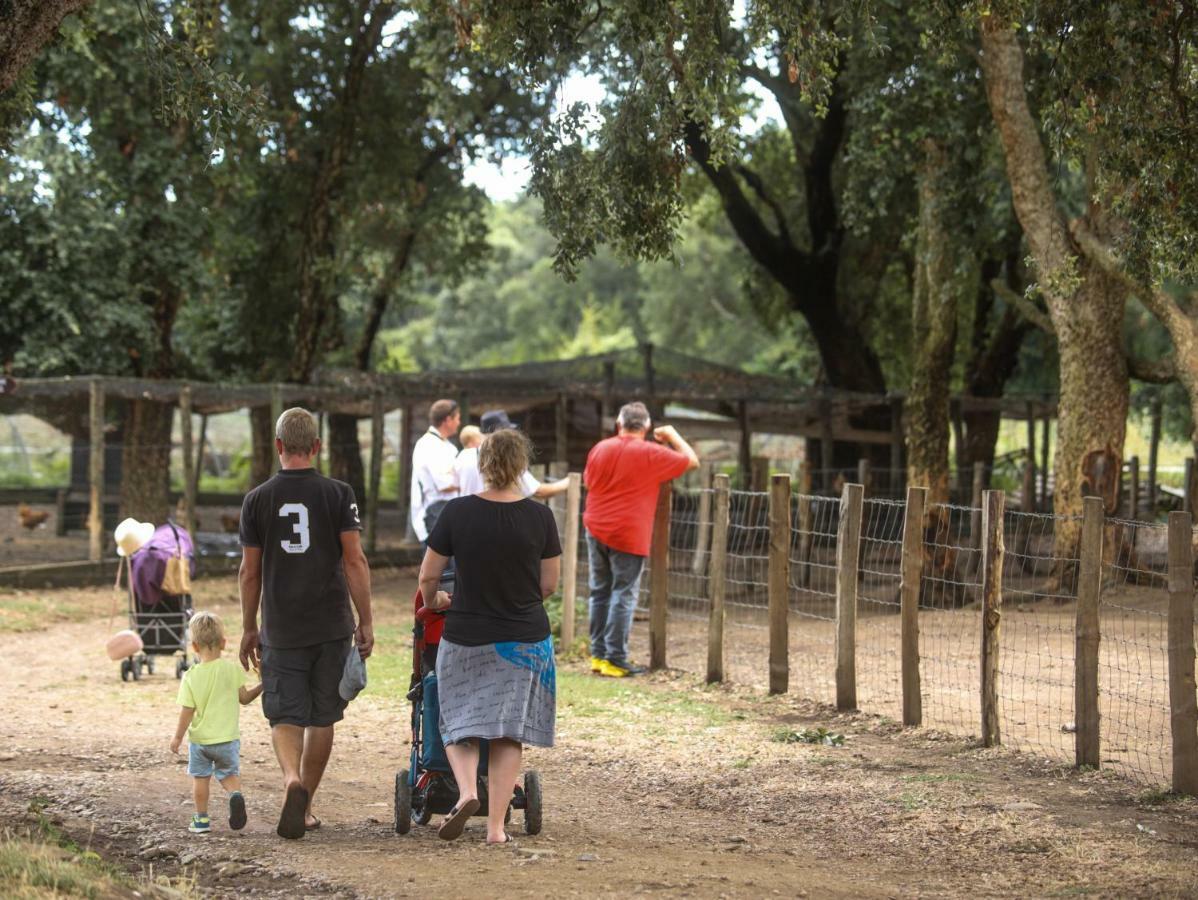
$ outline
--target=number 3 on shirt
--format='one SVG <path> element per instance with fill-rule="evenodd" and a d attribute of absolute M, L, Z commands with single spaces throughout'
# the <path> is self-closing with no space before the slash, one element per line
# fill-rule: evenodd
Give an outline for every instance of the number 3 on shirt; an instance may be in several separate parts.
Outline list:
<path fill-rule="evenodd" d="M 303 503 L 285 503 L 280 507 L 278 515 L 284 517 L 296 516 L 297 520 L 292 523 L 293 530 L 298 537 L 298 541 L 280 541 L 280 545 L 285 552 L 295 554 L 303 553 L 310 547 L 309 518 L 308 510 Z"/>

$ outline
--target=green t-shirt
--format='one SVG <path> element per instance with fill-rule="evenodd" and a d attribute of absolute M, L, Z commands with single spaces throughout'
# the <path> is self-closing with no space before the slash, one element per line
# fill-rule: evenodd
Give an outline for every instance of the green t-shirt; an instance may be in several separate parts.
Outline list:
<path fill-rule="evenodd" d="M 219 658 L 215 660 L 200 663 L 186 672 L 179 687 L 178 704 L 196 710 L 188 732 L 190 742 L 201 745 L 219 744 L 239 739 L 239 720 L 240 708 L 239 689 L 248 682 L 247 672 L 232 659 Z"/>

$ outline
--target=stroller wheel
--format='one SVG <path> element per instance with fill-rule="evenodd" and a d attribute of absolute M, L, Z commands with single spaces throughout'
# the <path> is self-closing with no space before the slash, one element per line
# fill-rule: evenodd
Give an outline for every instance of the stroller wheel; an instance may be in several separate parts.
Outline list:
<path fill-rule="evenodd" d="M 525 814 L 525 832 L 530 835 L 539 834 L 542 828 L 542 793 L 540 776 L 536 770 L 527 770 L 524 776 L 524 789 L 526 801 Z"/>
<path fill-rule="evenodd" d="M 155 664 L 153 656 L 147 656 L 145 662 L 146 672 L 151 675 L 155 674 Z"/>
<path fill-rule="evenodd" d="M 180 658 L 176 661 L 175 674 L 177 680 L 181 680 L 186 668 L 185 659 Z"/>
<path fill-rule="evenodd" d="M 129 681 L 132 676 L 133 670 L 132 660 L 127 658 L 122 660 L 120 666 L 120 676 L 122 681 L 125 682 Z"/>
<path fill-rule="evenodd" d="M 131 676 L 134 681 L 140 681 L 143 664 L 142 660 L 130 660 L 130 666 Z"/>
<path fill-rule="evenodd" d="M 395 811 L 395 831 L 399 834 L 406 834 L 410 831 L 412 810 L 411 803 L 411 788 L 408 770 L 401 770 L 396 774 L 394 799 Z"/>

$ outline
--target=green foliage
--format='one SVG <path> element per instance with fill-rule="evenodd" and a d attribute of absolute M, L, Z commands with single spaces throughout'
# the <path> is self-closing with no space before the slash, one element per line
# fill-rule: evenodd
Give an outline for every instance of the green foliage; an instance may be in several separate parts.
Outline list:
<path fill-rule="evenodd" d="M 775 732 L 772 738 L 775 742 L 786 743 L 799 743 L 829 746 L 844 746 L 846 738 L 843 734 L 832 732 L 822 726 L 817 728 L 792 729 L 784 728 Z"/>

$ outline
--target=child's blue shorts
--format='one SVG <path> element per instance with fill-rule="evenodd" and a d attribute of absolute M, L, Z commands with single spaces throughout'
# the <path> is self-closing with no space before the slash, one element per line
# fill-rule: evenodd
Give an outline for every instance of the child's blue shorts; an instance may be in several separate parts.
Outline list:
<path fill-rule="evenodd" d="M 239 775 L 239 754 L 240 740 L 215 744 L 202 745 L 189 743 L 189 754 L 188 775 L 195 777 L 208 777 L 214 774 L 219 782 L 230 776 Z"/>

